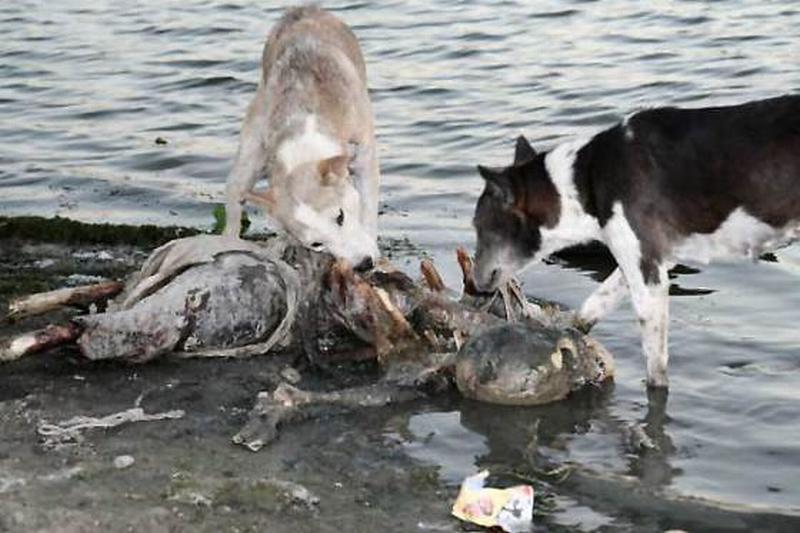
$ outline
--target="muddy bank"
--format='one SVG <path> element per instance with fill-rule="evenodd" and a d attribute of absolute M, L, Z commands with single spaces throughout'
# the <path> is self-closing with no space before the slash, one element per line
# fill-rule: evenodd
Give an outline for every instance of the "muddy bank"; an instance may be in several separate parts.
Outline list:
<path fill-rule="evenodd" d="M 669 467 L 663 457 L 670 452 L 668 438 L 658 430 L 666 399 L 651 402 L 652 418 L 646 434 L 654 449 L 629 434 L 626 425 L 610 416 L 606 405 L 614 393 L 611 386 L 589 391 L 547 408 L 507 408 L 478 404 L 452 396 L 395 407 L 369 409 L 350 415 L 323 417 L 285 430 L 278 441 L 256 455 L 232 444 L 231 438 L 242 426 L 258 392 L 274 388 L 291 366 L 303 377 L 298 385 L 310 389 L 334 389 L 371 382 L 378 370 L 368 363 L 311 368 L 294 354 L 230 361 L 179 361 L 167 359 L 136 367 L 110 363 L 86 363 L 69 348 L 0 367 L 0 531 L 219 531 L 460 531 L 462 526 L 448 515 L 458 486 L 441 465 L 422 459 L 414 452 L 435 437 L 416 427 L 419 419 L 455 414 L 464 426 L 485 439 L 485 450 L 457 458 L 500 473 L 499 482 L 532 481 L 537 489 L 536 530 L 571 530 L 576 522 L 610 529 L 659 531 L 666 528 L 787 531 L 798 524 L 795 518 L 726 508 L 709 502 L 685 500 L 641 479 L 597 474 L 563 464 L 557 449 L 566 447 L 570 437 L 597 423 L 614 427 L 630 458 L 652 473 Z M 126 240 L 56 243 L 8 237 L 0 241 L 1 306 L 13 295 L 64 286 L 78 280 L 118 278 L 137 267 L 150 249 Z M 85 431 L 81 439 L 52 447 L 35 430 L 42 421 L 57 423 L 79 415 L 101 416 L 129 409 L 137 404 L 150 414 L 182 409 L 186 414 L 180 419 L 138 423 Z M 53 319 L 49 317 L 0 326 L 3 334 Z M 119 469 L 114 459 L 130 455 L 134 464 Z"/>
<path fill-rule="evenodd" d="M 258 391 L 272 389 L 292 367 L 306 376 L 299 384 L 313 389 L 353 386 L 373 380 L 378 369 L 366 364 L 308 372 L 294 353 L 241 361 L 165 361 L 137 367 L 81 361 L 75 350 L 69 348 L 4 366 L 0 390 L 0 531 L 189 530 L 317 531 L 365 528 L 378 531 L 391 524 L 410 530 L 418 526 L 414 518 L 423 501 L 447 523 L 449 495 L 436 482 L 435 468 L 420 465 L 380 442 L 381 436 L 350 425 L 353 417 L 345 416 L 311 422 L 289 432 L 266 453 L 253 454 L 231 444 L 231 436 L 243 425 Z M 144 238 L 130 228 L 69 223 L 63 232 L 56 227 L 64 221 L 2 219 L 3 237 L 0 241 L 0 306 L 4 311 L 10 298 L 27 293 L 105 279 L 119 279 L 136 269 L 154 246 L 188 232 L 179 228 L 145 232 Z M 87 430 L 78 441 L 53 445 L 35 431 L 42 421 L 59 422 L 77 415 L 103 415 L 123 411 L 136 405 L 148 413 L 181 409 L 187 414 L 181 419 L 131 424 L 111 429 Z M 65 310 L 59 314 L 0 325 L 0 334 L 7 335 L 71 315 Z M 369 427 L 382 428 L 392 409 L 357 417 Z M 390 505 L 388 500 L 396 490 L 410 495 Z M 133 464 L 121 469 L 130 459 L 114 462 L 117 457 L 133 457 Z M 357 450 L 358 465 L 351 464 L 353 450 Z"/>

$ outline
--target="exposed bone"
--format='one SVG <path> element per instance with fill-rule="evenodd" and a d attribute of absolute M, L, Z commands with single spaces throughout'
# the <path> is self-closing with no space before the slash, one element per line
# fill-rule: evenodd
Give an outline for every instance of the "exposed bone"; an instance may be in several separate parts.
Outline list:
<path fill-rule="evenodd" d="M 474 278 L 473 267 L 473 262 L 467 250 L 461 246 L 456 249 L 457 261 L 462 271 L 464 290 L 465 294 L 473 296 L 479 294 Z"/>
<path fill-rule="evenodd" d="M 525 297 L 517 280 L 513 279 L 509 281 L 507 288 L 510 297 L 514 299 L 517 303 L 520 309 L 523 318 L 535 318 L 537 315 L 536 309 Z"/>
<path fill-rule="evenodd" d="M 57 346 L 69 343 L 77 339 L 81 332 L 81 328 L 73 324 L 65 325 L 50 325 L 45 328 L 8 339 L 0 341 L 0 362 L 7 362 L 16 360 L 28 355 L 44 351 Z"/>
<path fill-rule="evenodd" d="M 411 326 L 395 301 L 389 295 L 386 288 L 374 285 L 354 272 L 351 266 L 346 261 L 336 261 L 331 267 L 326 277 L 326 288 L 323 292 L 323 299 L 319 302 L 334 319 L 349 332 L 374 348 L 379 361 L 386 361 L 390 353 L 397 356 L 411 346 L 415 347 L 419 346 L 420 337 Z M 415 299 L 415 295 L 408 294 L 408 299 Z M 387 278 L 394 281 L 394 275 Z"/>
<path fill-rule="evenodd" d="M 428 259 L 423 259 L 420 263 L 420 269 L 425 283 L 430 290 L 439 293 L 446 291 L 446 287 L 442 279 L 433 262 Z"/>
<path fill-rule="evenodd" d="M 455 343 L 456 349 L 459 352 L 464 343 L 463 335 L 458 331 L 454 331 L 453 334 L 453 339 Z"/>
<path fill-rule="evenodd" d="M 557 370 L 562 370 L 560 344 L 563 327 L 548 328 L 532 318 L 536 315 L 516 282 L 510 282 L 492 294 L 480 293 L 475 286 L 472 261 L 465 249 L 458 249 L 458 259 L 464 279 L 464 294 L 459 301 L 447 290 L 432 262 L 422 261 L 423 283 L 417 283 L 388 263 L 366 273 L 356 273 L 349 264 L 280 239 L 257 243 L 222 237 L 203 236 L 175 241 L 154 251 L 117 305 L 110 312 L 73 318 L 76 330 L 83 327 L 78 345 L 89 359 L 117 358 L 139 363 L 178 350 L 177 357 L 241 357 L 266 353 L 280 344 L 299 341 L 311 361 L 331 362 L 339 350 L 368 353 L 382 365 L 383 377 L 374 385 L 331 392 L 311 392 L 283 384 L 271 393 L 261 393 L 246 425 L 233 440 L 255 451 L 276 438 L 283 424 L 342 411 L 406 401 L 453 389 L 454 376 L 465 361 L 457 355 L 464 345 L 509 325 L 507 321 L 525 321 L 532 331 L 513 355 L 531 352 L 531 340 L 544 355 L 559 354 Z M 135 410 L 103 418 L 77 417 L 59 425 L 42 424 L 38 431 L 50 446 L 81 439 L 82 430 L 155 418 Z M 610 375 L 614 362 L 597 361 L 598 347 L 583 343 L 570 351 L 584 359 L 585 368 L 559 382 L 568 388 L 580 380 Z M 50 341 L 27 337 L 0 354 L 0 359 L 16 357 Z M 67 341 L 78 333 L 67 330 L 54 336 Z"/>
<path fill-rule="evenodd" d="M 466 249 L 460 247 L 456 250 L 458 263 L 462 271 L 464 290 L 464 300 L 469 303 L 478 307 L 482 310 L 495 314 L 511 322 L 523 320 L 533 320 L 552 326 L 564 326 L 557 309 L 548 309 L 542 306 L 530 302 L 523 293 L 518 280 L 512 278 L 492 294 L 482 293 L 478 290 L 474 278 L 474 266 L 473 261 Z"/>
<path fill-rule="evenodd" d="M 508 285 L 504 285 L 498 288 L 498 292 L 503 304 L 504 310 L 504 318 L 510 322 L 517 322 L 517 317 L 512 306 L 511 298 L 509 290 Z"/>
<path fill-rule="evenodd" d="M 398 331 L 400 335 L 414 338 L 418 337 L 416 333 L 408 322 L 405 317 L 394 304 L 386 291 L 380 288 L 375 288 L 375 293 L 379 302 L 383 305 L 383 307 L 394 322 L 394 328 Z"/>
<path fill-rule="evenodd" d="M 124 283 L 116 281 L 109 281 L 101 283 L 62 289 L 30 295 L 13 300 L 9 305 L 8 319 L 15 319 L 42 314 L 66 306 L 86 306 L 90 304 L 111 298 L 123 291 Z"/>

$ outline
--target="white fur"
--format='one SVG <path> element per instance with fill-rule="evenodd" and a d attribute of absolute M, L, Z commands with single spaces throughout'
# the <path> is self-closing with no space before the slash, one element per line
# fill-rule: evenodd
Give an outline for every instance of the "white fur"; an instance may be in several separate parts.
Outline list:
<path fill-rule="evenodd" d="M 226 235 L 239 236 L 244 201 L 249 200 L 262 206 L 275 226 L 306 244 L 317 243 L 335 255 L 359 263 L 368 257 L 377 258 L 378 201 L 380 174 L 374 130 L 374 122 L 367 84 L 364 78 L 365 67 L 363 57 L 347 27 L 333 15 L 309 8 L 299 15 L 313 21 L 310 25 L 298 24 L 295 16 L 284 17 L 270 33 L 262 59 L 262 77 L 244 118 L 237 155 L 226 188 L 227 202 Z M 332 182 L 321 175 L 318 163 L 342 155 L 348 155 L 350 176 L 345 180 Z M 268 190 L 256 195 L 250 194 L 257 180 L 266 176 L 269 180 Z M 313 69 L 314 62 L 320 62 L 321 76 L 295 69 Z M 337 224 L 340 211 L 344 216 L 344 224 Z M 291 58 L 302 58 L 296 65 Z"/>
<path fill-rule="evenodd" d="M 634 131 L 630 125 L 630 120 L 639 112 L 634 112 L 627 115 L 623 120 L 621 124 L 623 128 L 625 137 L 628 140 L 633 140 L 635 137 Z"/>
<path fill-rule="evenodd" d="M 553 253 L 566 247 L 601 239 L 601 229 L 598 221 L 583 209 L 574 180 L 574 165 L 578 150 L 590 141 L 587 139 L 579 139 L 572 142 L 562 144 L 556 147 L 545 156 L 545 167 L 560 197 L 560 212 L 557 224 L 553 228 L 540 227 L 541 243 L 540 248 L 534 256 L 521 264 L 519 259 L 514 256 L 510 249 L 496 251 L 488 264 L 478 266 L 476 273 L 478 283 L 482 286 L 489 284 L 490 280 L 481 278 L 481 274 L 488 276 L 495 270 L 499 270 L 500 276 L 493 281 L 500 284 L 505 283 L 515 271 L 526 268 L 539 262 Z"/>
<path fill-rule="evenodd" d="M 537 261 L 565 247 L 590 241 L 599 238 L 601 229 L 597 219 L 586 213 L 582 206 L 574 180 L 574 165 L 578 150 L 587 143 L 589 139 L 580 139 L 573 142 L 559 145 L 545 156 L 545 166 L 560 196 L 561 206 L 560 216 L 557 224 L 552 228 L 541 227 L 542 247 L 534 260 Z"/>
<path fill-rule="evenodd" d="M 764 252 L 787 244 L 800 236 L 800 227 L 796 223 L 780 229 L 776 229 L 750 215 L 741 208 L 735 210 L 715 232 L 705 235 L 697 234 L 687 237 L 674 248 L 671 260 L 658 265 L 658 284 L 645 283 L 641 269 L 641 248 L 639 240 L 626 217 L 621 202 L 613 205 L 613 214 L 603 229 L 601 240 L 607 244 L 619 266 L 583 304 L 579 316 L 584 323 L 593 324 L 614 309 L 624 294 L 626 284 L 641 327 L 643 351 L 646 359 L 648 383 L 657 386 L 667 386 L 669 309 L 668 300 L 668 268 L 675 261 L 708 263 L 714 259 L 738 258 L 743 256 L 755 259 Z"/>
<path fill-rule="evenodd" d="M 668 304 L 668 279 L 667 268 L 664 263 L 658 267 L 659 284 L 646 284 L 641 269 L 641 245 L 625 215 L 621 202 L 613 204 L 612 215 L 603 230 L 603 240 L 609 248 L 626 280 L 634 308 L 640 323 L 642 338 L 642 346 L 647 365 L 648 384 L 656 386 L 666 386 L 668 382 L 667 374 L 668 354 L 667 338 L 669 317 Z"/>
<path fill-rule="evenodd" d="M 239 236 L 241 228 L 242 204 L 245 193 L 251 191 L 256 181 L 262 174 L 266 159 L 266 149 L 267 119 L 265 105 L 265 99 L 262 94 L 263 86 L 262 82 L 255 97 L 251 101 L 244 119 L 239 138 L 239 144 L 233 166 L 226 182 L 226 222 L 224 234 L 230 236 Z"/>
<path fill-rule="evenodd" d="M 368 144 L 366 143 L 349 147 L 352 159 L 351 163 L 353 183 L 361 198 L 361 220 L 373 241 L 377 241 L 378 221 L 378 201 L 380 181 L 377 159 L 377 148 L 374 143 Z"/>
<path fill-rule="evenodd" d="M 800 234 L 796 224 L 780 229 L 776 229 L 750 215 L 743 208 L 736 208 L 714 233 L 708 234 L 695 234 L 686 238 L 675 247 L 673 254 L 674 259 L 681 261 L 707 264 L 713 259 L 726 259 L 746 257 L 756 260 L 763 252 L 778 248 L 798 238 Z"/>
<path fill-rule="evenodd" d="M 620 268 L 616 268 L 593 293 L 586 299 L 581 308 L 579 314 L 580 319 L 586 324 L 593 325 L 614 310 L 622 299 L 627 293 L 627 284 Z"/>
<path fill-rule="evenodd" d="M 315 241 L 324 243 L 326 249 L 335 256 L 346 259 L 352 263 L 357 264 L 366 257 L 377 258 L 379 254 L 375 240 L 358 220 L 348 220 L 347 216 L 342 227 L 338 227 L 335 221 L 336 213 L 320 213 L 304 203 L 299 203 L 295 209 L 294 216 L 304 230 L 298 237 L 304 245 L 311 248 Z M 344 204 L 346 213 L 348 205 L 360 201 L 358 193 L 354 190 L 347 193 Z"/>
<path fill-rule="evenodd" d="M 304 129 L 301 134 L 290 138 L 281 143 L 277 151 L 278 157 L 286 173 L 289 174 L 300 165 L 310 162 L 323 160 L 343 154 L 344 148 L 330 136 L 319 131 L 318 119 L 314 114 L 306 116 Z"/>
<path fill-rule="evenodd" d="M 611 217 L 602 229 L 598 220 L 583 209 L 574 179 L 574 166 L 578 151 L 590 140 L 580 139 L 572 142 L 559 145 L 545 156 L 545 166 L 560 196 L 561 208 L 558 223 L 552 228 L 540 228 L 542 240 L 540 250 L 527 264 L 533 264 L 555 252 L 569 246 L 599 240 L 606 244 L 617 261 L 619 268 L 584 303 L 579 314 L 580 319 L 590 324 L 599 320 L 616 307 L 624 295 L 626 285 L 641 326 L 643 351 L 647 362 L 648 384 L 665 387 L 667 383 L 668 280 L 666 263 L 658 266 L 659 283 L 654 285 L 645 282 L 641 269 L 641 245 L 626 217 L 621 202 L 614 204 Z M 503 279 L 514 266 L 509 262 L 503 269 Z"/>

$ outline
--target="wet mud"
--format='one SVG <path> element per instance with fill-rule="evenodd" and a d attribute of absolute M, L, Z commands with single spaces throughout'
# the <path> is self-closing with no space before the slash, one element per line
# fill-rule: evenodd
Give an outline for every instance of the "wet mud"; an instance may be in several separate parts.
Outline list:
<path fill-rule="evenodd" d="M 462 525 L 448 515 L 459 485 L 443 467 L 414 453 L 431 437 L 418 429 L 418 420 L 456 414 L 465 430 L 483 437 L 486 446 L 478 453 L 458 458 L 493 470 L 495 484 L 533 483 L 537 491 L 534 531 L 570 531 L 576 517 L 601 529 L 651 531 L 670 529 L 791 531 L 799 525 L 795 517 L 737 509 L 707 501 L 683 498 L 663 488 L 670 475 L 671 439 L 663 432 L 666 398 L 650 398 L 646 427 L 631 425 L 608 414 L 614 384 L 582 391 L 550 406 L 521 408 L 482 404 L 450 394 L 394 406 L 368 408 L 343 414 L 335 411 L 283 429 L 280 438 L 257 454 L 232 443 L 232 438 L 245 424 L 258 392 L 272 390 L 288 379 L 307 390 L 334 390 L 373 383 L 380 375 L 377 365 L 369 361 L 312 365 L 298 354 L 289 353 L 239 360 L 180 360 L 168 357 L 143 365 L 82 359 L 75 348 L 65 348 L 0 366 L 0 531 L 462 531 Z M 156 242 L 146 245 L 124 240 L 97 242 L 86 237 L 69 242 L 39 241 L 5 235 L 0 241 L 0 309 L 4 310 L 10 297 L 91 281 L 122 278 L 140 265 Z M 564 461 L 557 450 L 592 425 L 607 426 L 632 465 L 648 475 L 624 476 L 605 474 Z M 150 414 L 182 410 L 185 416 L 82 431 L 79 438 L 53 443 L 36 430 L 44 423 L 59 423 L 79 415 L 100 417 L 134 408 Z M 47 324 L 59 315 L 0 324 L 0 337 Z M 73 311 L 60 311 L 65 320 Z"/>

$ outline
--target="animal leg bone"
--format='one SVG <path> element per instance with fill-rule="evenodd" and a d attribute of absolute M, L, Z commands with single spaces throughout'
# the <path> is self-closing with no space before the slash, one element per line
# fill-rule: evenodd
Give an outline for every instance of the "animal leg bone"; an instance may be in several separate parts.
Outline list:
<path fill-rule="evenodd" d="M 422 393 L 415 389 L 382 382 L 373 385 L 328 392 L 318 392 L 303 390 L 283 382 L 271 393 L 263 392 L 258 395 L 256 403 L 244 428 L 233 437 L 233 442 L 246 447 L 252 451 L 257 451 L 277 438 L 281 427 L 291 423 L 296 423 L 328 414 L 332 411 L 341 412 L 359 408 L 384 406 L 390 404 L 410 401 L 423 397 Z"/>
<path fill-rule="evenodd" d="M 0 362 L 7 362 L 16 360 L 28 355 L 40 352 L 61 345 L 69 343 L 78 338 L 82 330 L 78 325 L 70 323 L 66 325 L 50 325 L 40 330 L 23 334 L 12 338 L 0 341 Z"/>
<path fill-rule="evenodd" d="M 114 297 L 124 289 L 124 283 L 115 280 L 96 284 L 61 289 L 30 295 L 13 300 L 9 305 L 9 312 L 6 319 L 15 319 L 42 314 L 66 306 L 84 306 Z"/>

